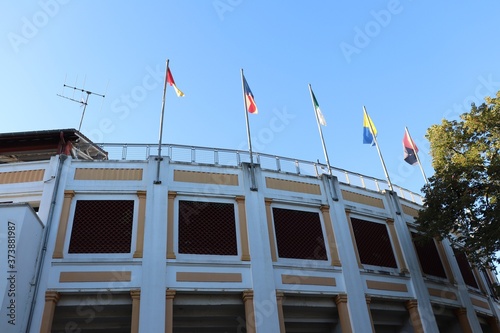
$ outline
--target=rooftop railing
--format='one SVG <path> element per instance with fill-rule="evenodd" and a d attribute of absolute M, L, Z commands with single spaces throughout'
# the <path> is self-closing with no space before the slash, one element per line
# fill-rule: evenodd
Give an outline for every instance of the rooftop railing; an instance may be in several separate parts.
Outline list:
<path fill-rule="evenodd" d="M 162 144 L 162 155 L 169 158 L 170 162 L 175 162 L 236 167 L 240 166 L 242 162 L 250 162 L 250 155 L 248 151 L 182 145 Z M 253 152 L 253 162 L 260 165 L 261 169 L 285 173 L 309 176 L 319 177 L 323 174 L 328 174 L 328 167 L 321 163 Z M 97 145 L 108 152 L 108 160 L 145 160 L 152 156 L 157 156 L 158 144 L 132 144 L 102 143 Z M 339 182 L 378 192 L 389 189 L 387 181 L 338 168 L 331 167 L 332 175 L 337 177 Z M 422 205 L 424 198 L 420 195 L 393 184 L 393 188 L 401 198 Z"/>

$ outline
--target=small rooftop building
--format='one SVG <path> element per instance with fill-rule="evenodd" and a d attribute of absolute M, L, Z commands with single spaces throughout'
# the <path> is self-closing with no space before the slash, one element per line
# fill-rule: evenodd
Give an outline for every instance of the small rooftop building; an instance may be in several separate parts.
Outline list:
<path fill-rule="evenodd" d="M 435 240 L 427 244 L 416 243 L 414 218 L 423 204 L 421 196 L 396 186 L 394 192 L 387 189 L 384 181 L 334 168 L 331 175 L 318 163 L 256 153 L 251 166 L 248 152 L 167 144 L 161 147 L 166 156 L 155 156 L 157 145 L 131 144 L 96 145 L 74 129 L 59 130 L 0 134 L 0 193 L 1 303 L 0 332 L 72 332 L 109 333 L 127 332 L 210 333 L 239 332 L 255 333 L 410 332 L 499 332 L 500 304 L 492 286 L 497 282 L 493 273 L 472 268 L 463 253 L 446 242 Z"/>

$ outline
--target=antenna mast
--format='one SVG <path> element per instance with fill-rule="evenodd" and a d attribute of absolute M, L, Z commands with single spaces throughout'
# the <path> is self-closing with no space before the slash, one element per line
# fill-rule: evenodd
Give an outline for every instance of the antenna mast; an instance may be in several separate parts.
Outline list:
<path fill-rule="evenodd" d="M 78 90 L 82 92 L 87 94 L 85 100 L 80 101 L 75 99 L 58 94 L 56 95 L 64 98 L 79 103 L 84 106 L 78 129 L 79 132 L 81 129 L 82 124 L 88 102 L 89 96 L 92 94 L 96 95 L 100 97 L 105 97 L 105 95 L 103 95 L 80 88 L 75 87 L 64 84 L 63 83 L 63 87 L 66 87 L 74 89 L 74 91 Z"/>

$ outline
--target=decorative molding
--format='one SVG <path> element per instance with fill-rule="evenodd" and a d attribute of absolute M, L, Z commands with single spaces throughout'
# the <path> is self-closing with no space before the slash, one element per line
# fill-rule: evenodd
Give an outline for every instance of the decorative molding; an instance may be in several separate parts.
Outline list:
<path fill-rule="evenodd" d="M 13 171 L 7 172 L 0 172 L 0 184 L 9 184 L 18 183 L 33 182 L 42 181 L 45 173 L 45 169 L 36 169 L 34 170 Z"/>
<path fill-rule="evenodd" d="M 321 195 L 321 189 L 318 184 L 314 184 L 302 182 L 287 180 L 280 179 L 276 178 L 266 177 L 266 187 L 268 188 L 287 191 L 303 193 Z"/>
<path fill-rule="evenodd" d="M 74 180 L 117 180 L 121 181 L 126 180 L 143 180 L 143 168 L 75 168 Z"/>
<path fill-rule="evenodd" d="M 470 297 L 472 304 L 475 306 L 490 310 L 490 307 L 488 303 L 482 300 L 477 299 L 472 297 Z"/>
<path fill-rule="evenodd" d="M 146 195 L 146 191 L 137 191 L 137 195 L 139 199 L 138 214 L 138 221 L 136 235 L 136 249 L 133 255 L 134 258 L 142 258 L 143 254 L 144 236 L 145 223 Z"/>
<path fill-rule="evenodd" d="M 176 281 L 179 282 L 242 282 L 242 277 L 241 273 L 223 273 L 201 272 L 176 272 Z"/>
<path fill-rule="evenodd" d="M 408 289 L 406 284 L 387 282 L 370 280 L 366 280 L 366 284 L 369 289 L 380 290 L 390 291 L 401 292 L 408 292 Z"/>
<path fill-rule="evenodd" d="M 283 284 L 306 285 L 332 286 L 336 286 L 336 279 L 334 278 L 328 277 L 306 276 L 295 275 L 281 274 Z"/>
<path fill-rule="evenodd" d="M 428 288 L 428 292 L 430 296 L 442 298 L 456 301 L 457 299 L 458 301 L 457 295 L 452 291 L 446 290 L 444 289 Z"/>
<path fill-rule="evenodd" d="M 240 235 L 240 241 L 242 254 L 241 255 L 241 261 L 250 261 L 249 243 L 247 225 L 246 215 L 245 200 L 245 196 L 236 196 L 236 200 L 238 208 L 238 215 Z"/>
<path fill-rule="evenodd" d="M 404 213 L 413 217 L 417 217 L 419 213 L 419 210 L 409 206 L 402 204 L 402 209 L 403 213 Z"/>
<path fill-rule="evenodd" d="M 383 209 L 385 208 L 384 203 L 382 199 L 353 192 L 345 190 L 341 190 L 342 196 L 344 200 L 372 206 L 375 207 Z"/>
<path fill-rule="evenodd" d="M 63 283 L 86 282 L 131 282 L 131 271 L 96 271 L 92 272 L 84 271 L 79 271 L 77 272 L 60 272 L 59 282 Z"/>
<path fill-rule="evenodd" d="M 212 184 L 222 185 L 237 186 L 239 185 L 238 176 L 237 174 L 230 174 L 216 173 L 204 172 L 181 170 L 174 170 L 174 181 L 195 183 Z"/>
<path fill-rule="evenodd" d="M 274 231 L 272 219 L 272 211 L 271 209 L 272 199 L 268 198 L 265 198 L 265 205 L 267 222 L 269 239 L 270 245 L 271 257 L 273 262 L 277 262 L 277 257 L 276 240 L 274 235 Z"/>
<path fill-rule="evenodd" d="M 168 198 L 167 221 L 167 248 L 166 259 L 175 259 L 176 257 L 174 250 L 174 202 L 176 195 L 177 197 L 177 192 L 173 191 L 168 191 Z"/>
<path fill-rule="evenodd" d="M 66 190 L 64 194 L 63 204 L 59 221 L 54 250 L 53 254 L 53 258 L 57 258 L 58 259 L 63 258 L 63 254 L 64 242 L 66 235 L 69 216 L 71 203 L 72 200 L 75 195 L 75 192 L 71 190 Z"/>

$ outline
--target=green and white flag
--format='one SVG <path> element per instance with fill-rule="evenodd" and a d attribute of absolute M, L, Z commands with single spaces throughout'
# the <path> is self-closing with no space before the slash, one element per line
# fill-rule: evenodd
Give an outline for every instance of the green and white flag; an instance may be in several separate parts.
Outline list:
<path fill-rule="evenodd" d="M 319 105 L 313 92 L 311 88 L 311 93 L 316 114 L 317 114 L 319 122 L 321 125 L 326 126 L 326 120 L 321 111 Z"/>

